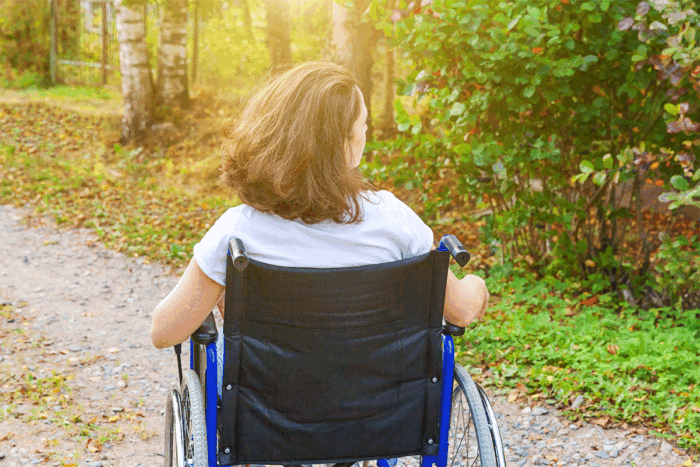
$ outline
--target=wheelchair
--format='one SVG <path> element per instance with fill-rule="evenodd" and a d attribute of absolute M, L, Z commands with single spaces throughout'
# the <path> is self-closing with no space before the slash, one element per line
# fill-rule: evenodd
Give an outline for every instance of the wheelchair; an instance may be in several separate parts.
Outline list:
<path fill-rule="evenodd" d="M 442 316 L 450 255 L 463 267 L 470 259 L 469 253 L 452 234 L 442 238 L 439 248 L 421 256 L 377 265 L 326 269 L 277 267 L 249 259 L 239 238 L 230 240 L 227 262 L 223 333 L 224 349 L 222 384 L 217 386 L 217 329 L 212 313 L 190 339 L 190 368 L 182 372 L 180 343 L 176 348 L 181 388 L 168 393 L 166 405 L 164 466 L 279 465 L 333 464 L 342 467 L 376 461 L 377 467 L 392 467 L 398 465 L 505 467 L 505 456 L 495 414 L 483 390 L 473 382 L 465 369 L 454 360 L 453 336 L 464 335 L 464 329 L 443 321 Z"/>

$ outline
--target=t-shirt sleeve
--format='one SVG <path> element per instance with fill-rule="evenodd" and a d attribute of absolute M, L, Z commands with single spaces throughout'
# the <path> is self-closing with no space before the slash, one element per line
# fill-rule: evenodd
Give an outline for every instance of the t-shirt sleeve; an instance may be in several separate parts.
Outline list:
<path fill-rule="evenodd" d="M 239 218 L 239 211 L 235 208 L 231 208 L 224 213 L 209 230 L 199 242 L 194 246 L 193 253 L 195 259 L 202 272 L 210 278 L 221 285 L 225 286 L 226 263 L 229 241 L 234 236 L 236 220 Z"/>
<path fill-rule="evenodd" d="M 426 253 L 430 251 L 434 242 L 434 236 L 432 231 L 412 209 L 387 191 L 388 196 L 384 198 L 388 208 L 402 228 L 404 240 L 401 245 L 402 258 L 408 258 Z"/>

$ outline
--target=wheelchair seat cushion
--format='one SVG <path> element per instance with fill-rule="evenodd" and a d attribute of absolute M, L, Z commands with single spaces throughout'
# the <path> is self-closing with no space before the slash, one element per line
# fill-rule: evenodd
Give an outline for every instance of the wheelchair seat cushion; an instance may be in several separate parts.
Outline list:
<path fill-rule="evenodd" d="M 449 253 L 434 251 L 424 255 L 396 262 L 361 267 L 329 269 L 285 268 L 252 261 L 243 272 L 228 267 L 224 337 L 225 353 L 221 412 L 219 418 L 219 459 L 222 464 L 257 463 L 324 463 L 407 455 L 434 454 L 437 446 L 441 369 L 441 330 L 447 268 Z"/>

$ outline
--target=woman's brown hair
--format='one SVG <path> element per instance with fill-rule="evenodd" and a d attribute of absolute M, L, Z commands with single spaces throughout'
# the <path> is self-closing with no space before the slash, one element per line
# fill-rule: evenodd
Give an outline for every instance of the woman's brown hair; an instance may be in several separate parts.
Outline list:
<path fill-rule="evenodd" d="M 248 102 L 237 121 L 225 128 L 222 149 L 222 182 L 235 191 L 244 203 L 260 211 L 273 213 L 290 220 L 300 219 L 307 224 L 330 220 L 340 223 L 352 223 L 361 221 L 360 199 L 362 190 L 372 190 L 358 170 L 349 168 L 346 157 L 351 130 L 361 111 L 361 95 L 356 81 L 346 69 L 332 63 L 311 62 L 298 65 L 269 79 Z"/>

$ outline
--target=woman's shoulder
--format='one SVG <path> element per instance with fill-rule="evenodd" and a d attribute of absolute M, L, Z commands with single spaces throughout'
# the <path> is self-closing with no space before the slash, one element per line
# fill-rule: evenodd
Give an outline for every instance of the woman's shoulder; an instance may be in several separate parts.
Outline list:
<path fill-rule="evenodd" d="M 366 213 L 377 211 L 385 214 L 394 212 L 405 213 L 408 211 L 412 211 L 405 203 L 400 200 L 392 193 L 386 190 L 379 190 L 381 191 L 367 192 L 363 192 L 363 207 Z"/>

